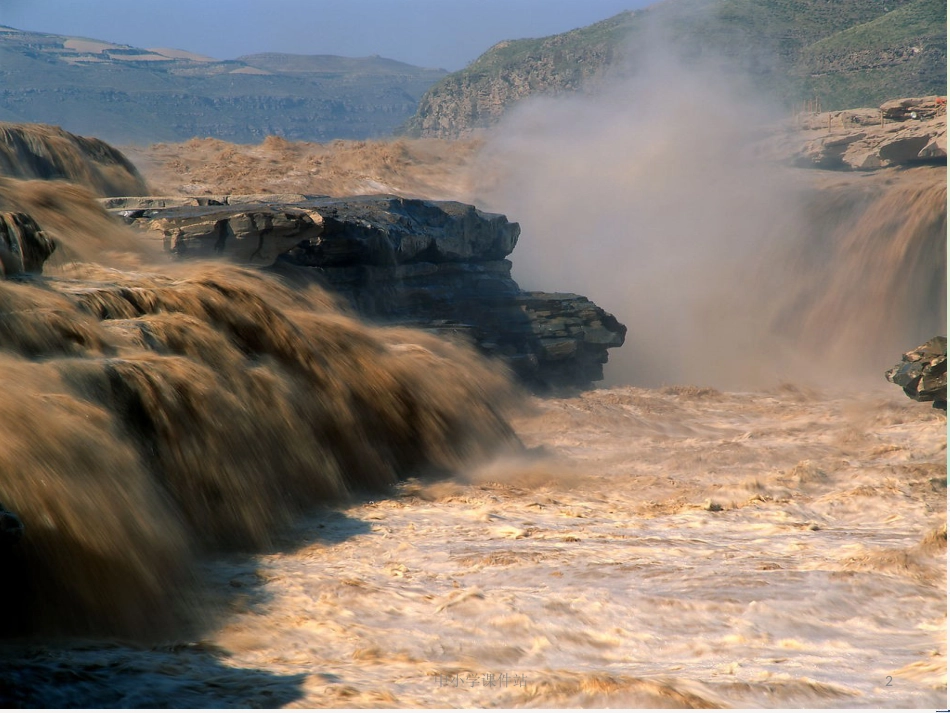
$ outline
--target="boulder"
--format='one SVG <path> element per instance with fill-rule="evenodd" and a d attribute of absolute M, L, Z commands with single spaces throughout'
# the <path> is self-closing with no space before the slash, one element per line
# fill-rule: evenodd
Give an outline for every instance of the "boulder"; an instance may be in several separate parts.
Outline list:
<path fill-rule="evenodd" d="M 45 234 L 30 215 L 20 212 L 0 212 L 0 276 L 22 273 L 41 273 L 45 261 L 51 256 L 55 249 L 55 242 Z"/>
<path fill-rule="evenodd" d="M 946 97 L 934 95 L 920 98 L 906 98 L 887 101 L 879 107 L 884 119 L 895 121 L 920 120 L 929 119 L 946 112 Z"/>
<path fill-rule="evenodd" d="M 945 127 L 944 130 L 934 135 L 926 145 L 922 148 L 918 154 L 918 158 L 930 160 L 943 158 L 946 159 L 947 155 L 947 132 Z"/>
<path fill-rule="evenodd" d="M 947 410 L 947 369 L 946 365 L 947 351 L 947 340 L 945 336 L 937 336 L 913 350 L 904 354 L 901 363 L 896 365 L 885 374 L 888 381 L 902 387 L 907 396 L 917 401 L 932 401 L 935 408 Z"/>
<path fill-rule="evenodd" d="M 537 359 L 536 373 L 524 375 L 542 386 L 557 387 L 583 385 L 603 379 L 603 366 L 608 360 L 607 349 L 623 346 L 627 328 L 613 316 L 583 296 L 567 293 L 524 292 L 514 300 L 529 319 L 534 339 L 528 340 L 524 351 Z"/>

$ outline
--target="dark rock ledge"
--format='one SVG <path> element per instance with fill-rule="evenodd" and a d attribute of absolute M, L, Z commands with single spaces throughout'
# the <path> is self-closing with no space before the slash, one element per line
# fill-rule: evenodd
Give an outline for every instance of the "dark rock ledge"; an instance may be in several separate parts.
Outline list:
<path fill-rule="evenodd" d="M 161 244 L 162 248 L 180 258 L 224 257 L 286 273 L 309 273 L 348 299 L 361 316 L 379 322 L 401 324 L 470 338 L 482 352 L 503 358 L 526 384 L 539 392 L 562 387 L 586 388 L 602 377 L 608 349 L 622 346 L 627 328 L 587 298 L 575 294 L 524 292 L 511 277 L 511 263 L 506 259 L 517 243 L 520 227 L 502 215 L 487 213 L 462 203 L 377 196 L 337 198 L 290 194 L 241 196 L 109 198 L 103 201 L 105 207 Z"/>

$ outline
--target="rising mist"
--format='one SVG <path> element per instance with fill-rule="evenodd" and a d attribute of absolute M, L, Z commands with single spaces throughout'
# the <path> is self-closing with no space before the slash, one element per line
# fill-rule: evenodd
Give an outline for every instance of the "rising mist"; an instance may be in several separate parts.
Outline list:
<path fill-rule="evenodd" d="M 514 258 L 514 276 L 526 290 L 549 286 L 584 294 L 610 311 L 629 327 L 627 345 L 611 354 L 606 382 L 647 386 L 686 382 L 728 388 L 750 388 L 792 379 L 827 384 L 849 378 L 872 384 L 907 349 L 945 329 L 946 175 L 934 167 L 911 188 L 895 188 L 882 181 L 830 186 L 819 183 L 841 175 L 787 167 L 766 155 L 780 124 L 790 113 L 756 96 L 746 78 L 724 61 L 686 64 L 658 40 L 634 53 L 624 78 L 615 78 L 593 93 L 528 99 L 515 108 L 490 135 L 477 167 L 474 194 L 490 208 L 521 222 L 523 234 Z"/>

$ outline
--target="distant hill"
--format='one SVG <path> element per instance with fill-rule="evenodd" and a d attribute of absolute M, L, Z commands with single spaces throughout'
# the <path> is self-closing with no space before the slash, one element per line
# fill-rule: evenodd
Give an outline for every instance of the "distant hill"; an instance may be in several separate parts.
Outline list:
<path fill-rule="evenodd" d="M 257 143 L 270 134 L 293 140 L 324 141 L 337 138 L 368 138 L 385 136 L 412 114 L 425 90 L 447 73 L 443 70 L 422 68 L 379 57 L 355 58 L 274 54 L 251 55 L 224 62 L 180 50 L 138 48 L 90 39 L 22 31 L 0 25 L 0 121 L 55 124 L 71 132 L 122 144 L 186 140 L 192 137 L 213 137 L 239 143 Z"/>
<path fill-rule="evenodd" d="M 591 88 L 608 76 L 635 70 L 637 49 L 648 45 L 662 28 L 677 53 L 686 60 L 700 63 L 721 58 L 746 71 L 760 88 L 792 109 L 817 97 L 823 110 L 876 105 L 896 96 L 946 94 L 947 0 L 665 0 L 640 11 L 627 12 L 587 27 L 544 38 L 506 41 L 494 46 L 465 69 L 446 76 L 425 94 L 415 115 L 399 131 L 411 136 L 455 137 L 492 124 L 516 101 L 534 94 L 555 94 Z"/>

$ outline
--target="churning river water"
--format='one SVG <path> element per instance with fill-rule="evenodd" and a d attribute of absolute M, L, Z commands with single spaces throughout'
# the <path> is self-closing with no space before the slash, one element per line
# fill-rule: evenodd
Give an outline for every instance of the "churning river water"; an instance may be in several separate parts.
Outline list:
<path fill-rule="evenodd" d="M 891 393 L 823 395 L 787 384 L 769 391 L 736 394 L 695 387 L 597 389 L 571 398 L 536 400 L 513 423 L 528 451 L 494 459 L 449 480 L 407 480 L 386 496 L 319 510 L 306 518 L 268 554 L 222 556 L 200 565 L 228 612 L 220 624 L 197 639 L 156 646 L 95 642 L 9 644 L 2 676 L 13 683 L 7 703 L 41 705 L 339 707 L 730 707 L 932 708 L 944 706 L 946 694 L 946 427 L 944 414 Z"/>

